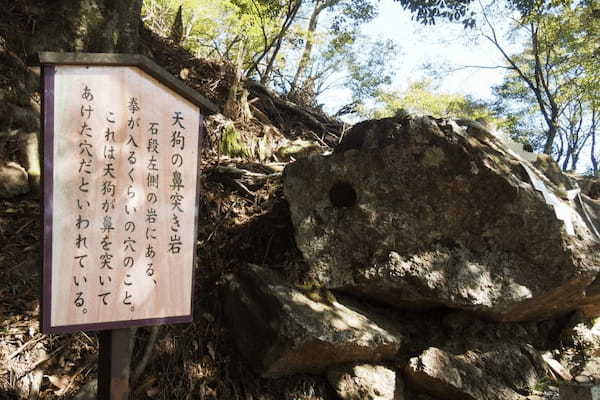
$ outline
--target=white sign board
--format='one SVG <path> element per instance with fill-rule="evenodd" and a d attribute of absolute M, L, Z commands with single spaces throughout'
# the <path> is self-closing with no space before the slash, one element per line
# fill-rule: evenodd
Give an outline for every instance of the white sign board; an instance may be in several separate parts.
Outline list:
<path fill-rule="evenodd" d="M 200 108 L 136 66 L 44 65 L 44 213 L 45 223 L 43 327 L 45 332 L 63 332 L 191 321 L 191 314 L 197 216 L 199 137 L 201 122 Z"/>

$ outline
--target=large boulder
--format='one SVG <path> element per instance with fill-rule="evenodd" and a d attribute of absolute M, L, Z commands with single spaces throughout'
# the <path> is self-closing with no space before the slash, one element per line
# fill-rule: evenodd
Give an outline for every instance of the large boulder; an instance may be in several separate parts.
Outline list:
<path fill-rule="evenodd" d="M 374 312 L 347 299 L 337 298 L 329 293 L 304 290 L 289 285 L 274 271 L 254 265 L 249 265 L 238 274 L 227 276 L 224 295 L 226 315 L 236 333 L 235 340 L 240 351 L 262 376 L 272 378 L 299 373 L 321 373 L 335 365 L 359 361 L 374 362 L 393 358 L 400 348 L 403 338 L 399 331 L 383 320 Z"/>
<path fill-rule="evenodd" d="M 600 315 L 600 296 L 585 294 L 600 271 L 600 245 L 590 221 L 598 221 L 600 209 L 587 206 L 585 214 L 581 212 L 581 202 L 594 202 L 585 195 L 575 196 L 547 179 L 531 162 L 535 156 L 520 157 L 515 147 L 510 148 L 481 126 L 463 121 L 460 127 L 455 121 L 418 117 L 363 122 L 355 126 L 331 155 L 311 156 L 288 165 L 284 172 L 284 191 L 290 206 L 297 245 L 310 265 L 310 276 L 325 287 L 381 301 L 394 306 L 419 309 L 442 306 L 471 311 L 499 320 L 525 320 L 550 318 L 581 307 L 590 315 Z"/>
<path fill-rule="evenodd" d="M 525 400 L 525 396 L 518 392 L 525 393 L 539 380 L 538 371 L 540 367 L 532 364 L 530 354 L 523 352 L 518 346 L 504 345 L 499 345 L 494 349 L 481 353 L 472 351 L 459 355 L 453 355 L 441 349 L 433 347 L 427 349 L 419 356 L 411 359 L 404 369 L 404 375 L 408 384 L 418 390 L 443 399 L 452 400 Z M 526 384 L 521 385 L 521 381 Z"/>

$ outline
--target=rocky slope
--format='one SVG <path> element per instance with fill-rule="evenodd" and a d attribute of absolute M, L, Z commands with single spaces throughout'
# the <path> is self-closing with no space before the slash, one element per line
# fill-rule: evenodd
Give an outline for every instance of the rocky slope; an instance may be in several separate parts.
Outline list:
<path fill-rule="evenodd" d="M 598 244 L 593 227 L 599 225 L 598 179 L 577 179 L 583 195 L 573 195 L 574 181 L 548 159 L 524 160 L 484 130 L 468 122 L 410 118 L 369 121 L 352 128 L 333 152 L 327 150 L 340 139 L 342 124 L 315 110 L 305 110 L 248 80 L 251 115 L 232 121 L 219 114 L 207 117 L 208 138 L 202 159 L 202 188 L 193 324 L 138 330 L 133 365 L 138 368 L 148 346 L 153 352 L 144 374 L 132 382 L 135 399 L 199 398 L 203 399 L 320 400 L 347 399 L 408 400 L 556 398 L 559 384 L 597 379 L 600 353 L 600 328 L 591 317 L 597 316 L 600 293 Z M 0 81 L 11 97 L 0 97 L 0 158 L 6 173 L 0 183 L 8 200 L 0 200 L 0 399 L 69 399 L 94 380 L 98 340 L 93 332 L 64 336 L 42 336 L 38 327 L 40 209 L 36 202 L 35 136 L 39 128 L 39 86 L 30 56 L 19 54 L 20 47 L 0 34 Z M 148 56 L 222 108 L 232 81 L 234 67 L 198 58 L 147 31 L 142 34 Z M 0 25 L 13 36 L 23 36 L 36 14 L 14 13 L 0 18 Z"/>
<path fill-rule="evenodd" d="M 362 122 L 354 127 L 331 154 L 309 156 L 286 166 L 283 176 L 284 193 L 290 208 L 296 243 L 308 265 L 301 278 L 251 264 L 226 279 L 224 286 L 225 311 L 232 326 L 237 327 L 236 344 L 262 376 L 269 377 L 299 373 L 325 374 L 341 399 L 421 399 L 516 400 L 544 396 L 543 390 L 573 377 L 557 360 L 557 339 L 568 337 L 573 312 L 585 321 L 600 316 L 597 288 L 600 269 L 600 239 L 597 235 L 597 201 L 577 189 L 576 181 L 565 175 L 545 176 L 535 155 L 522 152 L 514 142 L 502 140 L 483 127 L 468 121 L 436 120 L 427 116 Z M 597 358 L 598 327 L 577 325 L 589 336 L 587 355 Z M 578 380 L 599 378 L 585 368 L 587 376 Z"/>

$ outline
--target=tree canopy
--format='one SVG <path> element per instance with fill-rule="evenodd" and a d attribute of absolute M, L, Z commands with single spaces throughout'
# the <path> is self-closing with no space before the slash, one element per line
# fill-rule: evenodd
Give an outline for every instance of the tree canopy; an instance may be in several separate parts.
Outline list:
<path fill-rule="evenodd" d="M 377 105 L 374 111 L 367 112 L 366 116 L 377 118 L 390 117 L 402 112 L 430 115 L 439 118 L 466 118 L 474 120 L 482 119 L 494 123 L 500 122 L 488 104 L 461 94 L 447 93 L 436 90 L 431 80 L 414 81 L 405 91 L 389 90 L 379 91 L 376 96 Z"/>
<path fill-rule="evenodd" d="M 351 95 L 336 115 L 360 112 L 364 116 L 390 115 L 396 107 L 439 115 L 494 118 L 517 139 L 532 143 L 537 150 L 553 155 L 564 168 L 576 168 L 584 152 L 589 152 L 591 164 L 596 165 L 595 132 L 600 89 L 599 63 L 600 47 L 600 7 L 596 0 L 508 0 L 504 2 L 485 4 L 471 0 L 397 0 L 400 6 L 410 11 L 416 21 L 428 25 L 449 21 L 462 24 L 466 28 L 475 28 L 503 57 L 507 73 L 503 84 L 495 89 L 495 102 L 491 111 L 483 102 L 465 96 L 435 93 L 430 82 L 415 82 L 404 92 L 393 91 L 394 55 L 401 51 L 401 43 L 366 38 L 361 35 L 361 25 L 370 21 L 378 14 L 378 3 L 372 0 L 144 0 L 144 21 L 156 31 L 168 37 L 180 5 L 183 10 L 182 42 L 198 56 L 223 59 L 239 64 L 244 76 L 271 87 L 298 104 L 319 109 L 323 99 L 332 88 L 346 88 Z M 521 43 L 521 51 L 508 51 L 510 40 Z M 509 38 L 504 36 L 499 28 L 507 26 Z M 501 10 L 493 14 L 488 11 L 494 7 Z"/>
<path fill-rule="evenodd" d="M 239 81 L 253 80 L 296 104 L 319 111 L 331 94 L 345 88 L 344 101 L 334 113 L 338 116 L 353 114 L 355 120 L 361 116 L 388 115 L 394 107 L 409 108 L 416 106 L 418 96 L 410 100 L 411 93 L 419 93 L 422 107 L 415 110 L 438 115 L 475 116 L 469 107 L 485 103 L 466 96 L 451 101 L 447 93 L 436 93 L 431 83 L 418 82 L 401 92 L 393 90 L 396 55 L 403 51 L 403 44 L 398 40 L 365 37 L 360 30 L 378 15 L 379 2 L 372 0 L 140 0 L 123 5 L 106 0 L 82 1 L 55 0 L 52 8 L 19 10 L 18 1 L 7 10 L 23 18 L 25 28 L 31 31 L 32 35 L 6 36 L 10 48 L 23 50 L 25 60 L 42 50 L 130 52 L 145 52 L 139 36 L 139 19 L 154 32 L 184 47 L 197 57 L 230 63 L 238 69 Z M 466 0 L 398 0 L 398 7 L 409 10 L 416 21 L 428 25 L 449 21 L 461 24 L 470 32 L 480 32 L 504 59 L 503 68 L 507 70 L 504 82 L 495 89 L 493 112 L 514 137 L 532 143 L 537 150 L 553 155 L 566 170 L 590 163 L 593 172 L 598 172 L 596 134 L 600 87 L 600 5 L 597 0 L 511 0 L 483 3 Z M 18 103 L 23 105 L 37 82 L 32 81 L 27 90 L 17 87 L 10 89 L 21 96 Z M 35 25 L 35 20 L 43 17 L 64 27 L 60 34 L 50 34 L 52 23 Z M 492 7 L 505 7 L 500 12 L 488 13 Z M 231 96 L 242 94 L 234 89 Z"/>
<path fill-rule="evenodd" d="M 509 71 L 502 85 L 496 88 L 498 109 L 513 120 L 512 128 L 514 134 L 528 137 L 540 151 L 554 155 L 564 169 L 575 169 L 582 153 L 590 142 L 594 143 L 590 151 L 591 163 L 595 165 L 595 140 L 600 76 L 598 76 L 598 39 L 600 32 L 600 22 L 593 16 L 596 5 L 589 2 L 563 2 L 538 7 L 514 24 L 513 31 L 524 36 L 524 49 L 516 54 L 509 54 L 490 19 L 486 19 L 487 29 L 485 36 L 503 55 Z M 597 166 L 592 169 L 597 173 Z"/>

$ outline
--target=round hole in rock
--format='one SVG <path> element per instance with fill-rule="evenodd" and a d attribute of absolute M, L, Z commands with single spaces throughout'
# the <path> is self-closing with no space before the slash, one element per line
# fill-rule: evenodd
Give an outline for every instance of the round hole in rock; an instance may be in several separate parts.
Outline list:
<path fill-rule="evenodd" d="M 343 182 L 339 182 L 334 184 L 331 188 L 329 192 L 330 201 L 334 207 L 352 207 L 356 204 L 357 200 L 357 196 L 356 192 L 351 184 Z"/>

